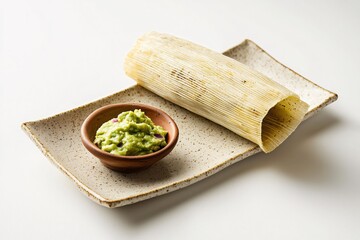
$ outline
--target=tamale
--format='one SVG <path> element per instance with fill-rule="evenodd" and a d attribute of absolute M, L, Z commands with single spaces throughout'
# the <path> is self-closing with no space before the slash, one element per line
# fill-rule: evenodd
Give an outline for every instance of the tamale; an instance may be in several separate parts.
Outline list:
<path fill-rule="evenodd" d="M 298 95 L 260 73 L 235 60 L 196 44 L 170 35 L 151 32 L 139 38 L 135 45 L 126 57 L 124 66 L 126 74 L 132 78 L 140 85 L 168 100 L 225 127 L 226 128 L 259 145 L 264 152 L 270 152 L 283 142 L 295 129 L 303 118 L 309 105 L 302 101 Z"/>

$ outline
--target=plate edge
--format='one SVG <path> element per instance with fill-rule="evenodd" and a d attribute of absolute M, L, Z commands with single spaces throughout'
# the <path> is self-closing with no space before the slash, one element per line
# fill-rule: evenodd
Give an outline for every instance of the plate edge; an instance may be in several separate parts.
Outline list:
<path fill-rule="evenodd" d="M 331 103 L 337 100 L 338 98 L 338 94 L 331 91 L 315 83 L 307 78 L 296 72 L 296 71 L 289 67 L 284 64 L 275 58 L 265 50 L 256 43 L 250 39 L 245 39 L 244 41 L 239 44 L 235 46 L 230 48 L 223 52 L 224 55 L 228 54 L 227 53 L 232 51 L 238 47 L 244 44 L 249 44 L 249 43 L 253 45 L 260 50 L 265 54 L 271 58 L 273 60 L 284 68 L 288 69 L 290 71 L 294 74 L 302 78 L 311 84 L 329 93 L 333 99 L 330 103 Z M 327 98 L 326 102 L 328 100 Z"/>
<path fill-rule="evenodd" d="M 26 122 L 21 124 L 22 129 L 41 151 L 50 161 L 52 163 L 64 174 L 74 182 L 78 188 L 92 200 L 99 204 L 110 208 L 109 203 L 110 200 L 105 198 L 91 190 L 90 188 L 83 183 L 76 177 L 60 164 L 55 159 L 41 142 L 31 131 L 31 130 L 27 125 L 32 123 L 34 122 Z"/>
<path fill-rule="evenodd" d="M 111 94 L 92 101 L 82 105 L 76 107 L 68 110 L 63 111 L 59 113 L 52 115 L 48 117 L 41 118 L 37 120 L 27 121 L 22 123 L 21 126 L 23 125 L 36 123 L 41 121 L 50 120 L 57 117 L 61 116 L 65 114 L 73 112 L 86 107 L 90 106 L 90 105 L 100 101 L 106 100 L 108 98 L 116 95 L 124 91 L 126 91 L 132 88 L 139 86 L 138 84 L 135 84 L 131 85 L 122 89 L 121 90 Z"/>

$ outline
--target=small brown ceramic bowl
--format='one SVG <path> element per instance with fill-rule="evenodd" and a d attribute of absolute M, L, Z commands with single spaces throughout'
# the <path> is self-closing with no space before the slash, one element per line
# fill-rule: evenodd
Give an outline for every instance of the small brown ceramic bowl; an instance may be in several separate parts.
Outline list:
<path fill-rule="evenodd" d="M 119 104 L 114 104 L 105 106 L 98 109 L 93 112 L 86 118 L 81 127 L 81 136 L 82 142 L 88 151 L 98 158 L 107 167 L 113 170 L 124 172 L 132 172 L 141 170 L 149 167 L 169 154 L 175 146 L 177 142 L 179 133 L 177 125 L 171 117 L 163 111 L 152 106 L 136 103 L 123 103 Z M 109 153 L 98 148 L 98 146 L 93 143 L 98 128 L 107 121 L 118 116 L 122 112 L 136 109 L 141 109 L 154 123 L 154 124 L 162 126 L 168 133 L 166 136 L 167 145 L 163 148 L 153 153 L 136 156 L 121 156 Z"/>

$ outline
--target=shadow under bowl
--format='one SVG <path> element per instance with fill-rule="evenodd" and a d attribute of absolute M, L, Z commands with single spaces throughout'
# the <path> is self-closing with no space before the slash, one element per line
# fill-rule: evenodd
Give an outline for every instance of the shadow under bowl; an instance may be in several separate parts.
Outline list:
<path fill-rule="evenodd" d="M 81 140 L 86 149 L 101 161 L 103 165 L 113 170 L 123 172 L 133 172 L 145 169 L 149 167 L 169 154 L 175 146 L 178 140 L 179 130 L 174 120 L 167 114 L 163 111 L 149 105 L 134 103 L 123 103 L 119 104 L 113 104 L 102 107 L 94 111 L 86 118 L 81 127 Z M 115 118 L 122 112 L 136 109 L 140 109 L 153 121 L 155 125 L 159 125 L 167 131 L 166 139 L 167 145 L 156 152 L 144 155 L 134 156 L 123 156 L 112 154 L 102 150 L 96 145 L 93 143 L 95 138 L 96 132 L 102 124 L 113 118 Z"/>

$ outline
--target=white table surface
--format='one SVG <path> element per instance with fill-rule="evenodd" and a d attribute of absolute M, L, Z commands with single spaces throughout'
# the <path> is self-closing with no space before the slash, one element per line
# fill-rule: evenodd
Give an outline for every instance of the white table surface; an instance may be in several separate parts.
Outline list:
<path fill-rule="evenodd" d="M 360 239 L 360 73 L 360 1 L 124 1 L 37 1 L 15 1 L 0 1 L 0 161 L 0 239 L 251 239 Z M 218 51 L 223 51 L 239 43 L 246 38 L 252 39 L 276 58 L 301 74 L 322 86 L 339 94 L 339 100 L 303 124 L 287 141 L 271 154 L 258 154 L 234 165 L 198 183 L 173 193 L 117 209 L 107 209 L 91 201 L 76 188 L 75 184 L 47 160 L 19 127 L 22 122 L 39 119 L 65 111 L 128 87 L 134 82 L 124 74 L 122 67 L 124 57 L 139 35 L 152 30 L 169 33 L 191 40 Z"/>

